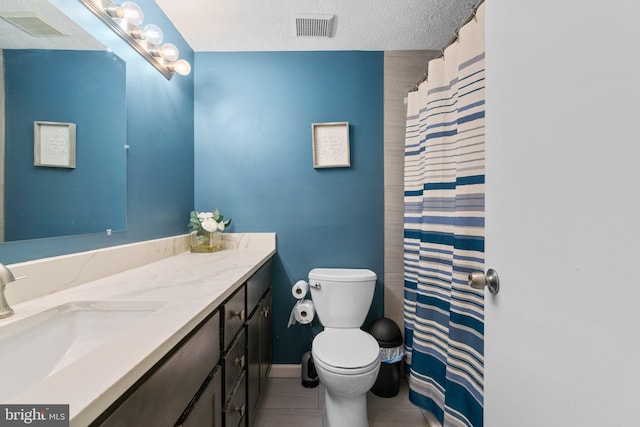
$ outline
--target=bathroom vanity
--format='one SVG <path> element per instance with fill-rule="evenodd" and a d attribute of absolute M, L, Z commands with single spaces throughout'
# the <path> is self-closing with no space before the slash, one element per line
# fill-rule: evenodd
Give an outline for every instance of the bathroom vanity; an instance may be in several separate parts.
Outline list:
<path fill-rule="evenodd" d="M 101 313 L 96 319 L 114 312 L 120 328 L 94 348 L 13 393 L 2 403 L 69 403 L 71 426 L 122 426 L 143 425 L 166 426 L 250 426 L 271 365 L 271 259 L 275 252 L 275 235 L 270 234 L 259 247 L 240 247 L 211 254 L 182 253 L 78 286 L 15 305 L 16 315 L 0 324 L 0 338 L 13 328 L 18 330 L 22 324 L 33 325 L 34 316 L 72 311 Z"/>
<path fill-rule="evenodd" d="M 174 425 L 170 420 L 177 420 L 176 426 L 213 426 L 237 427 L 246 423 L 245 416 L 253 412 L 261 389 L 260 384 L 266 375 L 270 366 L 270 352 L 261 359 L 262 349 L 270 349 L 271 271 L 270 259 L 217 308 L 107 410 L 92 425 L 109 427 L 114 426 L 151 425 L 155 426 Z M 251 313 L 251 334 L 248 340 L 247 315 Z M 251 387 L 251 405 L 247 400 L 247 388 Z"/>

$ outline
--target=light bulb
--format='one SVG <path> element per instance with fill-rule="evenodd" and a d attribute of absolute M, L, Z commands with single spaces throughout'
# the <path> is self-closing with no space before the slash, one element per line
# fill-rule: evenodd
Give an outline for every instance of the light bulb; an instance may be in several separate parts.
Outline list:
<path fill-rule="evenodd" d="M 114 18 L 122 18 L 122 11 L 121 7 L 117 5 L 110 2 L 105 3 L 107 4 L 103 4 L 103 10 L 110 16 Z"/>
<path fill-rule="evenodd" d="M 163 33 L 161 29 L 156 25 L 152 24 L 148 24 L 143 28 L 142 33 L 142 38 L 152 44 L 156 45 L 160 45 L 163 40 Z"/>
<path fill-rule="evenodd" d="M 166 61 L 173 62 L 177 60 L 179 56 L 179 52 L 178 48 L 174 45 L 170 43 L 163 44 L 159 51 L 160 56 L 166 60 Z"/>
<path fill-rule="evenodd" d="M 129 1 L 124 1 L 120 7 L 119 14 L 126 22 L 132 25 L 139 25 L 143 22 L 144 18 L 144 14 L 141 8 L 136 3 Z"/>
<path fill-rule="evenodd" d="M 189 62 L 183 59 L 181 59 L 171 64 L 171 68 L 177 73 L 184 76 L 188 75 L 191 71 L 191 66 Z"/>

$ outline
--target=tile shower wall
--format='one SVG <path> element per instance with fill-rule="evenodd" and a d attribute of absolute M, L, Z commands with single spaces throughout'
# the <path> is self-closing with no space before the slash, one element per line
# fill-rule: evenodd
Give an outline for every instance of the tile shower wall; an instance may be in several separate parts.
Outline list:
<path fill-rule="evenodd" d="M 406 114 L 405 98 L 424 74 L 429 60 L 438 56 L 439 51 L 428 51 L 386 51 L 384 57 L 384 214 L 385 220 L 384 283 L 385 316 L 395 321 L 403 331 L 403 297 L 404 291 L 403 268 L 403 219 L 404 203 L 403 198 L 404 186 L 404 145 Z"/>

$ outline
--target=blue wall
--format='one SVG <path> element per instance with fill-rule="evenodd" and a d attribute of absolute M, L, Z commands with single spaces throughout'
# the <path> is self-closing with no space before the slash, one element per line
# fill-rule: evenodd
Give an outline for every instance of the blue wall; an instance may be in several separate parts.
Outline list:
<path fill-rule="evenodd" d="M 346 267 L 371 269 L 378 274 L 376 293 L 368 321 L 383 316 L 383 52 L 261 52 L 257 53 L 196 53 L 195 65 L 195 204 L 198 211 L 218 208 L 225 216 L 233 219 L 231 232 L 277 232 L 278 253 L 274 267 L 274 363 L 299 363 L 303 353 L 310 349 L 311 332 L 309 327 L 297 325 L 287 328 L 289 313 L 295 301 L 289 290 L 295 281 L 306 278 L 309 270 L 315 267 Z M 350 123 L 351 168 L 316 169 L 312 167 L 311 123 L 345 121 Z"/>
<path fill-rule="evenodd" d="M 54 4 L 96 37 L 126 61 L 127 119 L 127 136 L 130 147 L 127 154 L 127 231 L 107 237 L 106 233 L 5 243 L 0 244 L 0 262 L 7 264 L 22 261 L 186 233 L 189 213 L 193 208 L 194 199 L 193 186 L 193 160 L 194 156 L 193 133 L 194 106 L 193 89 L 193 74 L 186 76 L 175 76 L 170 82 L 76 0 L 50 0 Z M 144 9 L 146 23 L 155 23 L 163 29 L 166 41 L 174 43 L 180 50 L 182 57 L 193 63 L 193 51 L 153 0 L 141 0 L 136 2 Z M 95 105 L 86 105 L 86 109 L 99 105 L 100 100 L 96 99 Z"/>
<path fill-rule="evenodd" d="M 124 230 L 126 225 L 126 106 L 125 63 L 113 53 L 105 51 L 30 50 L 4 50 L 5 91 L 6 113 L 5 208 L 6 240 L 19 240 L 76 234 L 103 232 L 107 229 Z M 75 124 L 77 132 L 76 168 L 34 167 L 34 121 L 70 122 Z"/>

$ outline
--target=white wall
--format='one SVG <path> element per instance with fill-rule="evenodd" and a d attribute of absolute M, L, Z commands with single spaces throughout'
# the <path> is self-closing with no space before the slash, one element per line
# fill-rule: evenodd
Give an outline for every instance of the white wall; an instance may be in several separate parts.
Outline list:
<path fill-rule="evenodd" d="M 566 426 L 640 426 L 640 188 L 640 45 L 640 2 L 633 0 L 606 2 L 567 0 L 512 1 L 508 0 L 488 0 L 486 4 L 487 130 L 487 250 L 486 265 L 499 271 L 502 289 L 498 297 L 486 296 L 485 403 L 485 425 L 491 427 Z"/>

